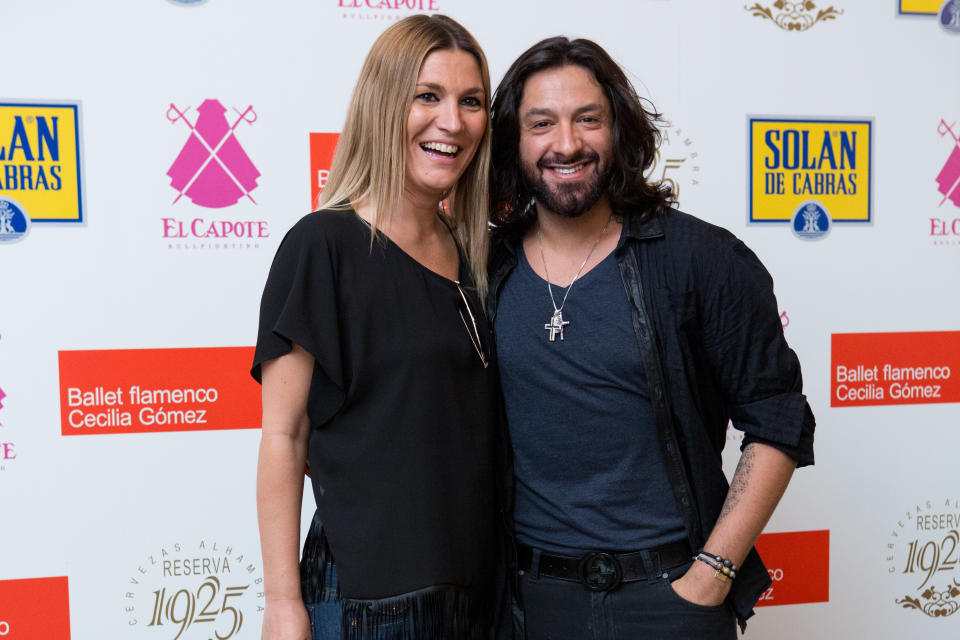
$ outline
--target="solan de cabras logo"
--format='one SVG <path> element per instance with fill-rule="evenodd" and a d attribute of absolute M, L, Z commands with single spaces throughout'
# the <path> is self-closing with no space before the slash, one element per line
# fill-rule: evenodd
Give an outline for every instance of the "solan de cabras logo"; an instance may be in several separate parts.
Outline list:
<path fill-rule="evenodd" d="M 0 102 L 0 244 L 21 239 L 27 235 L 33 223 L 66 223 L 81 224 L 85 222 L 81 173 L 81 148 L 79 103 L 17 102 Z"/>
<path fill-rule="evenodd" d="M 941 28 L 948 33 L 960 34 L 960 0 L 898 0 L 898 14 L 905 16 L 935 17 Z"/>
<path fill-rule="evenodd" d="M 748 163 L 749 187 L 749 223 L 789 223 L 795 234 L 802 239 L 817 239 L 826 235 L 834 223 L 870 223 L 871 216 L 872 120 L 832 120 L 785 118 L 751 117 L 748 121 L 749 151 Z"/>
<path fill-rule="evenodd" d="M 187 139 L 167 172 L 172 189 L 176 192 L 172 202 L 175 207 L 185 202 L 207 209 L 224 209 L 244 201 L 250 205 L 257 205 L 252 193 L 257 187 L 261 175 L 236 135 L 240 125 L 253 126 L 258 117 L 251 104 L 244 109 L 232 108 L 230 112 L 216 99 L 206 99 L 194 110 L 171 103 L 165 115 L 171 124 L 182 124 L 188 131 Z M 267 222 L 263 220 L 239 219 L 210 219 L 204 216 L 185 219 L 174 217 L 162 217 L 163 236 L 171 248 L 205 249 L 210 248 L 258 248 L 260 240 L 269 237 Z"/>

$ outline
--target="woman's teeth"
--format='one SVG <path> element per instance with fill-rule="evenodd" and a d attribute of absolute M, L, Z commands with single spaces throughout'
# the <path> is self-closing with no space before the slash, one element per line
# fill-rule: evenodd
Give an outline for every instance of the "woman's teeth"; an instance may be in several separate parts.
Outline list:
<path fill-rule="evenodd" d="M 425 150 L 435 151 L 441 153 L 449 155 L 454 155 L 459 151 L 459 147 L 455 145 L 451 145 L 437 142 L 429 142 L 419 145 Z"/>

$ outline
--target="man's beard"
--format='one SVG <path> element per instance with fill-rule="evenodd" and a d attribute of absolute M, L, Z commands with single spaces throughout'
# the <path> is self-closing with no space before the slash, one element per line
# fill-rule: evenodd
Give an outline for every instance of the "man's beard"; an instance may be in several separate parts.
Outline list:
<path fill-rule="evenodd" d="M 607 192 L 612 171 L 609 167 L 601 166 L 597 152 L 586 152 L 567 158 L 555 155 L 542 158 L 534 165 L 522 164 L 521 173 L 523 186 L 542 205 L 552 212 L 563 217 L 574 218 L 582 215 L 591 209 Z M 576 182 L 548 185 L 542 176 L 541 171 L 549 171 L 545 165 L 552 164 L 573 165 L 590 161 L 593 169 L 585 179 Z"/>

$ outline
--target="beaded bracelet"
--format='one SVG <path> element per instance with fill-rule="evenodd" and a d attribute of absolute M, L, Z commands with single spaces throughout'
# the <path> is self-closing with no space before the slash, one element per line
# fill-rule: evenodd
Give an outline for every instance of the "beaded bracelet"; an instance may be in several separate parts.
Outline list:
<path fill-rule="evenodd" d="M 732 580 L 736 578 L 738 568 L 729 560 L 718 555 L 714 555 L 704 551 L 702 551 L 694 558 L 706 564 L 715 570 L 714 577 L 721 581 Z"/>

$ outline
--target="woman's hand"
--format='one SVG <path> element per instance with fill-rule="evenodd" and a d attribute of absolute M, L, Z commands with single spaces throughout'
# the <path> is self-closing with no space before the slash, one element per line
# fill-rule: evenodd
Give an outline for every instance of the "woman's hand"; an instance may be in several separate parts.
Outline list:
<path fill-rule="evenodd" d="M 312 640 L 310 621 L 306 609 L 302 600 L 275 600 L 267 602 L 265 609 L 261 640 Z"/>

